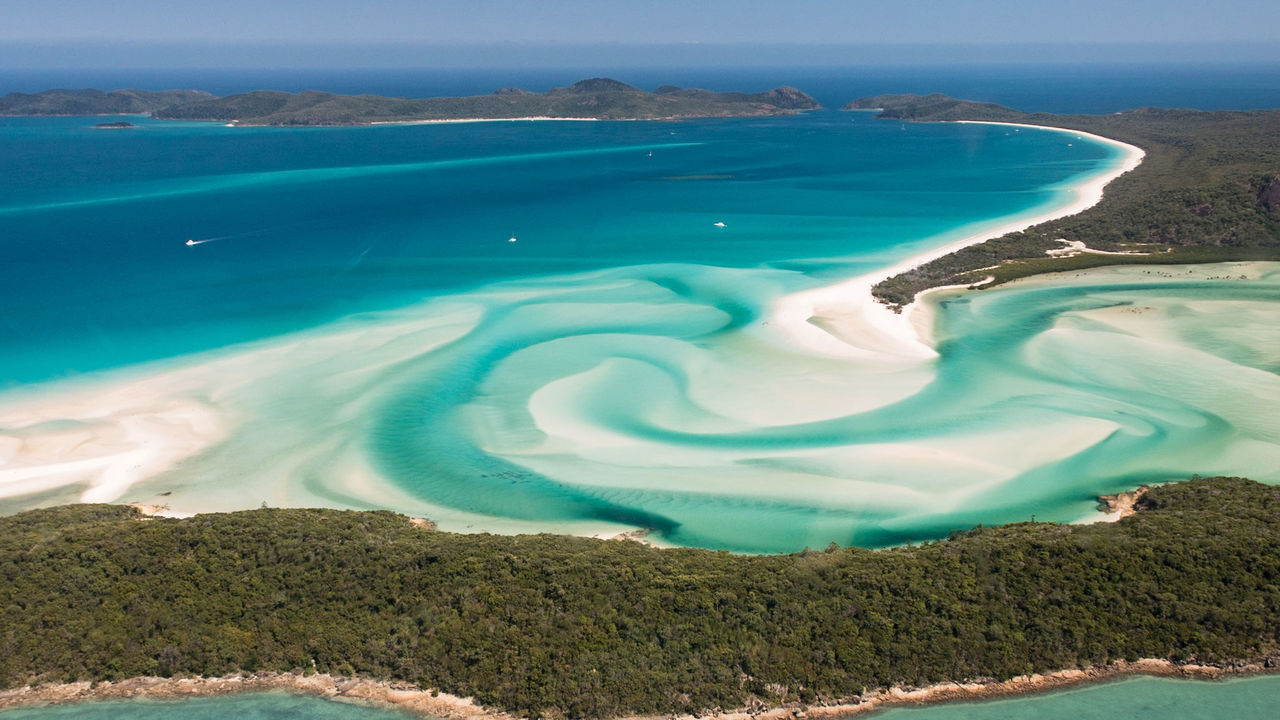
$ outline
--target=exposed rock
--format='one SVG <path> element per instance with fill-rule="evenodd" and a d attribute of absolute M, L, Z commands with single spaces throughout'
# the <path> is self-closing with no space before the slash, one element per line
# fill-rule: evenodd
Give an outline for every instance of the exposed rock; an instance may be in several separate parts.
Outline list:
<path fill-rule="evenodd" d="M 1280 216 L 1280 176 L 1278 176 L 1262 187 L 1258 194 L 1258 202 L 1269 211 L 1273 215 Z"/>

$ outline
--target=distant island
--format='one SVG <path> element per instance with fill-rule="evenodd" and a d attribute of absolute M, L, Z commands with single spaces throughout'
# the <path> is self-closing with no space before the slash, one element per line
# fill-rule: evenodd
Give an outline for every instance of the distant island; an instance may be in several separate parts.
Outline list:
<path fill-rule="evenodd" d="M 193 90 L 173 90 L 157 92 L 138 90 L 119 90 L 108 92 L 92 89 L 54 89 L 32 94 L 16 92 L 0 97 L 0 116 L 57 116 L 147 114 L 171 106 L 214 99 L 211 93 Z"/>
<path fill-rule="evenodd" d="M 901 94 L 861 98 L 844 105 L 844 110 L 878 110 L 881 118 L 899 121 L 976 121 L 1013 123 L 1070 129 L 1100 135 L 1140 147 L 1148 154 L 1139 167 L 1107 185 L 1102 202 L 1086 211 L 965 248 L 885 280 L 872 289 L 878 300 L 898 309 L 913 301 L 917 294 L 934 287 L 961 285 L 989 287 L 1024 276 L 1118 264 L 1172 264 L 1253 260 L 1280 260 L 1280 110 L 1206 112 L 1186 109 L 1143 108 L 1106 115 L 1027 113 L 994 104 L 955 99 L 941 94 L 919 95 Z"/>
<path fill-rule="evenodd" d="M 812 97 L 790 86 L 759 93 L 721 92 L 664 86 L 651 93 L 608 78 L 593 78 L 541 93 L 506 87 L 487 95 L 414 99 L 364 95 L 344 95 L 313 91 L 294 93 L 266 90 L 221 97 L 199 91 L 170 91 L 161 93 L 127 90 L 105 93 L 95 90 L 53 90 L 31 95 L 16 93 L 0 98 L 0 115 L 82 115 L 148 112 L 158 119 L 215 121 L 250 126 L 337 126 L 458 120 L 489 120 L 535 118 L 560 119 L 644 120 L 785 115 L 821 107 Z"/>
<path fill-rule="evenodd" d="M 133 128 L 138 127 L 131 123 L 123 121 L 116 122 L 99 123 L 93 127 L 97 129 L 124 129 Z"/>

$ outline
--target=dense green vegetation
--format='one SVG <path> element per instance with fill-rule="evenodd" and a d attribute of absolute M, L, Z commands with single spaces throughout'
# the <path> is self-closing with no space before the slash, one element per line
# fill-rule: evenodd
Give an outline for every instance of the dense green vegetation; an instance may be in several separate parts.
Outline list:
<path fill-rule="evenodd" d="M 654 119 L 778 115 L 821 107 L 813 98 L 795 88 L 781 87 L 762 93 L 717 92 L 664 86 L 651 93 L 611 79 L 593 78 L 540 94 L 508 87 L 483 96 L 410 99 L 365 95 L 343 95 L 314 91 L 295 93 L 266 90 L 221 97 L 200 91 L 149 91 L 50 90 L 35 94 L 13 93 L 0 98 L 0 115 L 78 115 L 148 113 L 162 119 L 223 121 L 247 125 L 311 126 L 316 125 L 354 125 L 425 120 L 542 117 L 621 119 Z"/>
<path fill-rule="evenodd" d="M 213 99 L 213 95 L 207 92 L 190 90 L 178 90 L 155 92 L 139 90 L 120 90 L 108 92 L 90 89 L 75 90 L 55 89 L 32 94 L 22 93 L 11 93 L 0 98 L 0 116 L 96 115 L 149 113 L 169 106 Z"/>
<path fill-rule="evenodd" d="M 1148 153 L 1140 167 L 1109 184 L 1101 203 L 1084 212 L 967 248 L 880 283 L 873 291 L 880 300 L 899 308 L 922 290 L 942 285 L 971 284 L 993 275 L 998 283 L 1033 274 L 1114 264 L 1211 262 L 1249 259 L 1280 260 L 1280 110 L 1208 112 L 1146 108 L 1108 115 L 1073 115 L 1029 114 L 996 105 L 957 100 L 941 95 L 892 95 L 854 100 L 845 109 L 884 108 L 881 117 L 922 121 L 979 120 L 1017 122 L 1083 130 L 1139 146 Z M 1147 257 L 1088 255 L 1050 260 L 1045 251 L 1064 247 L 1058 240 L 1081 241 L 1094 250 L 1149 252 Z"/>
<path fill-rule="evenodd" d="M 785 87 L 759 94 L 721 93 L 667 86 L 650 93 L 611 79 L 595 78 L 538 94 L 508 87 L 488 95 L 466 97 L 411 99 L 364 95 L 354 96 L 317 92 L 288 93 L 273 91 L 261 91 L 170 107 L 155 113 L 159 118 L 230 121 L 250 125 L 343 125 L 439 119 L 546 117 L 618 119 L 656 119 L 784 114 L 819 107 L 815 100 L 798 90 Z"/>
<path fill-rule="evenodd" d="M 1238 479 L 1200 479 L 1153 489 L 1139 501 L 1140 513 L 1118 523 L 1081 526 L 1029 523 L 957 533 L 950 540 L 888 550 L 835 549 L 784 556 L 738 556 L 694 549 L 658 550 L 635 543 L 552 536 L 461 536 L 418 528 L 391 512 L 266 509 L 177 520 L 140 518 L 131 508 L 96 505 L 59 507 L 0 518 L 0 687 L 32 682 L 147 675 L 222 674 L 239 670 L 315 670 L 412 681 L 527 715 L 593 717 L 848 699 L 874 686 L 1012 675 L 1144 656 L 1215 662 L 1274 655 L 1280 639 L 1280 489 Z"/>

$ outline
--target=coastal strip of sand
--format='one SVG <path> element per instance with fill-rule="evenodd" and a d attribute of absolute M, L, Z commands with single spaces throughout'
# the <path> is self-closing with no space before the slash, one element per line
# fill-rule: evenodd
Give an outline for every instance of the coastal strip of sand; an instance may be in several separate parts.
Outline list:
<path fill-rule="evenodd" d="M 1052 131 L 1109 145 L 1121 151 L 1121 157 L 1109 170 L 1092 176 L 1070 188 L 1073 200 L 1032 217 L 1018 217 L 913 256 L 887 268 L 822 287 L 785 296 L 774 305 L 771 322 L 789 345 L 814 353 L 839 357 L 920 360 L 935 357 L 929 323 L 912 318 L 922 304 L 919 296 L 900 314 L 875 300 L 871 292 L 873 286 L 884 280 L 966 247 L 1047 222 L 1079 213 L 1095 205 L 1102 199 L 1105 185 L 1141 164 L 1146 152 L 1135 146 L 1090 133 L 1063 128 L 1013 123 L 962 121 L 960 122 Z"/>
<path fill-rule="evenodd" d="M 419 125 L 465 123 L 494 122 L 556 121 L 573 121 L 598 122 L 601 118 L 585 117 L 524 116 L 526 117 L 498 118 L 451 118 L 393 121 L 374 121 L 366 124 L 371 126 L 392 125 Z"/>
<path fill-rule="evenodd" d="M 454 720 L 519 720 L 517 716 L 477 704 L 473 699 L 419 688 L 411 683 L 335 676 L 323 673 L 268 672 L 217 677 L 176 678 L 142 677 L 112 682 L 79 682 L 21 687 L 0 691 L 0 711 L 18 708 L 133 699 L 175 700 L 249 692 L 287 692 L 399 710 L 421 716 Z M 990 699 L 1059 690 L 1083 684 L 1140 675 L 1196 680 L 1215 680 L 1276 672 L 1280 658 L 1273 657 L 1227 665 L 1207 665 L 1152 659 L 1121 661 L 1104 666 L 1020 676 L 1001 681 L 946 682 L 922 687 L 899 686 L 871 691 L 830 704 L 811 705 L 795 702 L 771 703 L 760 699 L 751 707 L 728 710 L 713 708 L 695 715 L 636 717 L 624 720 L 764 720 L 839 718 L 895 707 Z"/>

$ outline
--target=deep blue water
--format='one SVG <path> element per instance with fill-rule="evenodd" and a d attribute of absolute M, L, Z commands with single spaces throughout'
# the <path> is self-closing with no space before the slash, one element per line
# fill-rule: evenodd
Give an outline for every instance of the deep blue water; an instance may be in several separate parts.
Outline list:
<path fill-rule="evenodd" d="M 0 298 L 9 310 L 0 321 L 0 386 L 72 374 L 215 347 L 308 326 L 355 312 L 394 306 L 495 280 L 631 265 L 674 262 L 740 267 L 771 266 L 804 270 L 813 278 L 853 274 L 907 253 L 914 244 L 959 226 L 1034 208 L 1056 198 L 1050 187 L 1096 167 L 1112 151 L 1090 142 L 1069 144 L 1058 134 L 978 126 L 904 125 L 875 121 L 870 114 L 823 111 L 796 117 L 668 123 L 494 123 L 360 128 L 256 129 L 138 119 L 134 131 L 95 131 L 91 118 L 0 118 L 0 243 L 7 258 Z M 219 239 L 191 248 L 186 239 Z"/>

